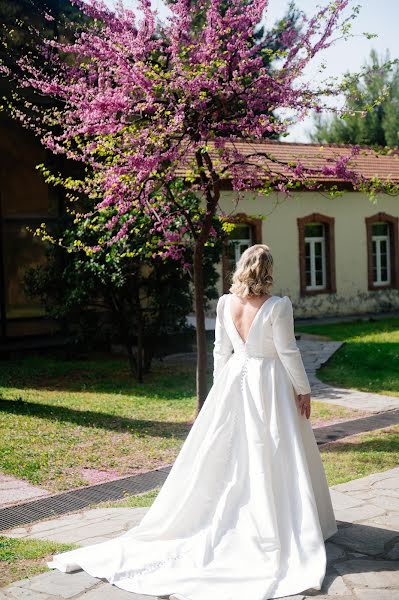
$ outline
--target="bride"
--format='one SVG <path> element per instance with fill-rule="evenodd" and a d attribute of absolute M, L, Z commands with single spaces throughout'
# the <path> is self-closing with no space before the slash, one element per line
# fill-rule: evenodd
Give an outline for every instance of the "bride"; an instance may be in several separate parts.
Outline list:
<path fill-rule="evenodd" d="M 82 569 L 94 577 L 102 578 L 127 591 L 180 600 L 266 600 L 321 588 L 326 569 L 325 540 L 338 531 L 323 466 L 310 421 L 310 387 L 294 334 L 293 310 L 290 298 L 271 295 L 273 259 L 268 246 L 257 244 L 246 250 L 238 261 L 230 291 L 219 298 L 216 313 L 213 385 L 157 497 L 139 524 L 115 539 L 55 555 L 48 566 L 68 573 Z"/>

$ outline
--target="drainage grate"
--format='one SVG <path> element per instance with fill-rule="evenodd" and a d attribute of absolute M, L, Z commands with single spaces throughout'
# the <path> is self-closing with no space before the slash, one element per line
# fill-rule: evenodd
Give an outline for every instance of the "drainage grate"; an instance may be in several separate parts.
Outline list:
<path fill-rule="evenodd" d="M 367 432 L 397 424 L 399 423 L 399 408 L 379 413 L 370 416 L 338 423 L 318 428 L 314 428 L 314 433 L 319 446 L 326 443 L 364 432 Z"/>
<path fill-rule="evenodd" d="M 141 474 L 109 482 L 58 494 L 15 506 L 0 509 L 0 532 L 15 527 L 25 525 L 85 508 L 91 505 L 105 501 L 116 500 L 124 498 L 126 494 L 137 494 L 151 490 L 163 484 L 167 477 L 172 465 Z"/>
<path fill-rule="evenodd" d="M 14 527 L 30 524 L 45 519 L 79 510 L 100 502 L 121 499 L 127 494 L 136 494 L 149 491 L 163 484 L 173 465 L 169 465 L 162 468 L 114 481 L 96 485 L 43 498 L 23 504 L 0 509 L 0 531 L 5 531 Z M 318 446 L 340 439 L 359 433 L 375 430 L 399 423 L 399 408 L 366 417 L 338 423 L 313 429 Z"/>

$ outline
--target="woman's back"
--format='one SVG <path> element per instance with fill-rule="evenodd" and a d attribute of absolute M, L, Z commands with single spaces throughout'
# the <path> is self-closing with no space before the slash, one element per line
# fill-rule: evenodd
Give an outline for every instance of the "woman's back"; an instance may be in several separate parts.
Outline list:
<path fill-rule="evenodd" d="M 261 308 L 264 302 L 272 296 L 268 295 L 262 295 L 253 297 L 241 298 L 233 294 L 230 301 L 232 318 L 236 328 L 241 338 L 246 341 L 253 322 L 257 313 Z"/>
<path fill-rule="evenodd" d="M 258 270 L 248 269 L 247 278 L 253 289 L 252 299 L 238 307 L 232 294 L 225 294 L 218 300 L 214 350 L 215 362 L 214 383 L 184 442 L 168 476 L 154 502 L 137 527 L 118 538 L 58 555 L 49 566 L 69 571 L 80 566 L 95 577 L 102 577 L 131 592 L 160 596 L 175 593 L 175 597 L 190 600 L 243 600 L 264 600 L 292 595 L 311 588 L 320 589 L 325 574 L 326 558 L 324 540 L 336 533 L 337 529 L 325 474 L 310 421 L 297 410 L 294 389 L 303 394 L 310 389 L 294 334 L 291 299 L 262 293 L 264 284 L 270 282 L 260 266 Z M 261 261 L 265 248 L 261 246 L 249 249 L 250 262 Z"/>
<path fill-rule="evenodd" d="M 281 362 L 297 394 L 310 394 L 310 384 L 305 370 L 300 352 L 295 339 L 292 303 L 288 296 L 281 297 L 273 295 L 260 302 L 240 305 L 233 294 L 225 294 L 218 300 L 215 333 L 214 356 L 214 381 L 231 357 L 236 362 L 243 356 L 247 362 L 252 358 L 274 360 Z M 239 331 L 234 318 L 234 309 L 241 313 L 241 326 L 245 323 L 246 331 L 245 339 Z M 235 368 L 241 368 L 238 363 Z"/>

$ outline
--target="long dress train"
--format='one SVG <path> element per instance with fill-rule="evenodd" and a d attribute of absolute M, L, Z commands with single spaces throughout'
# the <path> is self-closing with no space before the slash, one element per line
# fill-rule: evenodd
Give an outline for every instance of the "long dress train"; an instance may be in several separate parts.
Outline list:
<path fill-rule="evenodd" d="M 271 296 L 258 309 L 245 343 L 234 325 L 230 304 L 231 294 L 224 294 L 218 300 L 214 349 L 214 382 L 204 404 L 189 432 L 167 478 L 154 502 L 138 525 L 115 539 L 55 555 L 48 566 L 66 572 L 82 569 L 125 590 L 143 594 L 192 600 L 264 600 L 302 592 L 310 588 L 320 589 L 325 575 L 326 565 L 325 540 L 337 532 L 337 527 L 323 465 L 310 422 L 297 407 L 295 393 L 310 393 L 309 383 L 295 338 L 292 304 L 288 296 Z"/>

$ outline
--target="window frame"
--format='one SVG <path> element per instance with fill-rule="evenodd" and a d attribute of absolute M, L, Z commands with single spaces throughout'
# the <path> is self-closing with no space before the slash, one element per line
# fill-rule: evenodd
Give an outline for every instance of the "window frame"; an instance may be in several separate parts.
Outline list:
<path fill-rule="evenodd" d="M 326 228 L 324 223 L 320 223 L 323 228 L 323 236 L 306 236 L 306 224 L 305 227 L 305 259 L 306 257 L 306 244 L 309 243 L 310 245 L 310 250 L 311 272 L 310 270 L 311 279 L 316 280 L 315 255 L 315 249 L 314 249 L 316 242 L 321 243 L 322 256 L 322 274 L 323 284 L 319 285 L 315 284 L 310 286 L 306 286 L 307 291 L 314 290 L 323 290 L 326 288 L 327 280 L 326 250 Z"/>
<path fill-rule="evenodd" d="M 231 223 L 247 225 L 251 227 L 252 239 L 252 245 L 262 243 L 262 219 L 254 218 L 250 217 L 244 213 L 238 213 L 231 216 L 226 220 Z M 225 239 L 223 243 L 222 260 L 222 282 L 223 294 L 228 293 L 231 283 L 229 279 L 228 258 L 228 246 L 229 240 Z"/>
<path fill-rule="evenodd" d="M 371 291 L 386 289 L 397 289 L 399 286 L 399 252 L 398 229 L 398 224 L 399 218 L 384 212 L 380 212 L 365 218 L 367 242 L 367 268 L 368 290 Z M 388 223 L 389 233 L 389 253 L 388 258 L 390 273 L 390 281 L 386 283 L 375 283 L 373 276 L 373 242 L 372 225 L 381 222 Z"/>
<path fill-rule="evenodd" d="M 301 296 L 310 296 L 320 294 L 336 293 L 335 258 L 335 218 L 319 213 L 313 213 L 302 217 L 297 217 L 299 252 L 300 293 Z M 324 227 L 324 253 L 325 275 L 325 287 L 309 288 L 306 284 L 306 241 L 305 226 L 312 223 L 322 223 Z"/>

